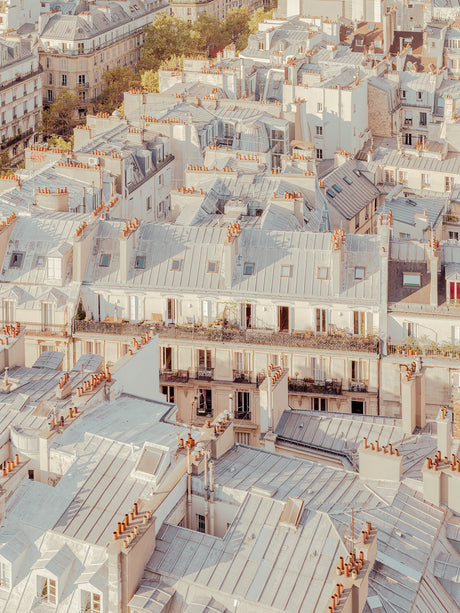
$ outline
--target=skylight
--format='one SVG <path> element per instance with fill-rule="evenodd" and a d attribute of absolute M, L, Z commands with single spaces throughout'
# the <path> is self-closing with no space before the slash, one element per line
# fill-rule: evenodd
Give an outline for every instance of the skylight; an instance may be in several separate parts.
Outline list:
<path fill-rule="evenodd" d="M 349 185 L 351 185 L 353 183 L 351 179 L 349 177 L 345 176 L 344 178 L 343 176 L 343 181 Z"/>
<path fill-rule="evenodd" d="M 10 268 L 20 268 L 22 263 L 23 257 L 23 253 L 19 252 L 13 252 L 13 253 L 10 260 Z"/>
<path fill-rule="evenodd" d="M 281 268 L 281 277 L 291 277 L 291 265 L 282 265 Z"/>
<path fill-rule="evenodd" d="M 252 275 L 254 274 L 255 264 L 253 263 L 246 262 L 244 265 L 243 275 Z"/>
<path fill-rule="evenodd" d="M 328 268 L 326 267 L 318 267 L 317 272 L 317 279 L 323 280 L 327 280 L 328 278 Z"/>
<path fill-rule="evenodd" d="M 337 185 L 335 184 L 332 186 L 334 190 L 338 193 L 339 193 L 343 190 Z"/>
<path fill-rule="evenodd" d="M 181 269 L 182 264 L 182 260 L 177 259 L 173 259 L 171 263 L 171 271 L 180 271 Z"/>
<path fill-rule="evenodd" d="M 102 267 L 107 267 L 109 266 L 111 257 L 110 254 L 102 254 L 100 258 L 99 266 Z"/>
<path fill-rule="evenodd" d="M 336 195 L 333 190 L 329 189 L 326 190 L 327 195 L 331 197 L 331 198 L 335 198 Z"/>
<path fill-rule="evenodd" d="M 135 268 L 138 269 L 144 269 L 145 267 L 145 263 L 146 259 L 145 256 L 137 256 L 136 259 L 135 264 Z"/>
<path fill-rule="evenodd" d="M 218 262 L 214 261 L 208 261 L 207 268 L 207 272 L 210 273 L 217 273 L 218 271 Z"/>

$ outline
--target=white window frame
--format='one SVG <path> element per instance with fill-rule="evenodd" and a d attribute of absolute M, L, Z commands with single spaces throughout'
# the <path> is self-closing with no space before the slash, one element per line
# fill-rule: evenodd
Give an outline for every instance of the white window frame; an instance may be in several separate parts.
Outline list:
<path fill-rule="evenodd" d="M 37 575 L 37 595 L 41 600 L 50 604 L 57 604 L 57 580 L 47 576 Z"/>
<path fill-rule="evenodd" d="M 47 257 L 47 274 L 48 280 L 62 281 L 62 258 L 52 257 Z"/>
<path fill-rule="evenodd" d="M 102 595 L 98 592 L 94 592 L 88 589 L 80 588 L 80 605 L 82 613 L 102 613 Z M 83 595 L 89 595 L 89 604 L 88 602 L 88 598 Z"/>

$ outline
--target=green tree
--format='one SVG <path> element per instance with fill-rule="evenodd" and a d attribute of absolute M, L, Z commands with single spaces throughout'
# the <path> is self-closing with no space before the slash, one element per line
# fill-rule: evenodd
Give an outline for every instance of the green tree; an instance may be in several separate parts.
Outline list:
<path fill-rule="evenodd" d="M 141 81 L 142 87 L 145 91 L 150 92 L 158 93 L 159 89 L 159 76 L 158 71 L 149 70 L 142 73 L 141 77 Z"/>
<path fill-rule="evenodd" d="M 222 22 L 217 17 L 202 13 L 192 26 L 192 39 L 194 47 L 196 51 L 208 55 L 211 50 L 222 46 L 223 39 L 222 26 Z"/>
<path fill-rule="evenodd" d="M 258 8 L 250 17 L 248 24 L 250 33 L 253 34 L 257 32 L 259 24 L 264 22 L 265 20 L 273 18 L 274 9 L 266 11 L 262 8 Z"/>
<path fill-rule="evenodd" d="M 153 22 L 150 26 L 145 29 L 145 40 L 141 51 L 140 70 L 158 70 L 165 61 L 175 55 L 179 56 L 189 54 L 191 50 L 194 51 L 191 34 L 192 30 L 192 26 L 179 18 L 162 13 Z"/>
<path fill-rule="evenodd" d="M 250 33 L 249 26 L 249 22 L 250 16 L 247 7 L 241 7 L 229 11 L 222 23 L 221 30 L 225 46 L 231 43 L 235 44 L 237 51 L 244 49 L 247 45 L 248 39 Z"/>
<path fill-rule="evenodd" d="M 103 83 L 103 87 L 101 95 L 95 104 L 95 112 L 113 112 L 123 102 L 124 92 L 129 90 L 132 87 L 140 86 L 140 76 L 129 67 L 125 66 L 116 66 L 103 73 L 102 77 Z"/>
<path fill-rule="evenodd" d="M 52 148 L 58 148 L 67 151 L 73 149 L 74 138 L 73 134 L 67 142 L 63 137 L 53 134 L 47 140 L 47 144 Z"/>
<path fill-rule="evenodd" d="M 81 122 L 78 115 L 79 101 L 79 94 L 63 88 L 60 92 L 56 101 L 47 108 L 42 111 L 41 125 L 40 130 L 45 137 L 56 135 L 66 138 L 70 138 L 73 134 L 73 129 Z"/>
<path fill-rule="evenodd" d="M 75 319 L 81 321 L 85 319 L 86 317 L 86 312 L 83 306 L 82 301 L 83 300 L 80 300 L 76 311 Z"/>
<path fill-rule="evenodd" d="M 15 173 L 14 169 L 11 168 L 11 160 L 8 152 L 6 151 L 1 151 L 0 154 L 0 175 L 2 176 L 6 176 L 11 175 Z"/>

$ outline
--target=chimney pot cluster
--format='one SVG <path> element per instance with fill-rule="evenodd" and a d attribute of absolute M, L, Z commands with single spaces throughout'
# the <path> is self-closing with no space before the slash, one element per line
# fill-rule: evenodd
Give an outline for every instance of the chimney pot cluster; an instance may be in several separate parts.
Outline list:
<path fill-rule="evenodd" d="M 371 442 L 369 446 L 367 437 L 363 437 L 363 445 L 364 449 L 369 449 L 373 451 L 379 452 L 381 450 L 385 455 L 388 449 L 389 455 L 399 456 L 399 450 L 397 449 L 393 450 L 393 445 L 389 442 L 387 448 L 383 445 L 380 449 L 380 446 L 379 440 L 375 440 L 375 445 Z"/>

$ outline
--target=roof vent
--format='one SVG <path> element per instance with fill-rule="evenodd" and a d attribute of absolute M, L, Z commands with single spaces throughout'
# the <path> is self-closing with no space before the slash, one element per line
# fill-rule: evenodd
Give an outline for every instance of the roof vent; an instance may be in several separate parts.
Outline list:
<path fill-rule="evenodd" d="M 304 505 L 304 501 L 296 498 L 288 497 L 286 502 L 282 513 L 280 519 L 280 524 L 292 527 L 297 527 Z"/>

